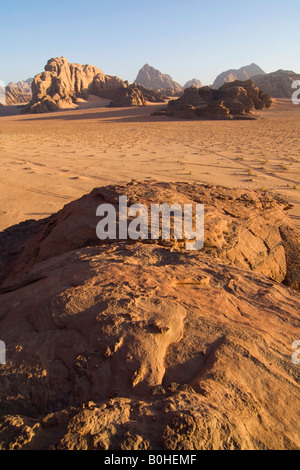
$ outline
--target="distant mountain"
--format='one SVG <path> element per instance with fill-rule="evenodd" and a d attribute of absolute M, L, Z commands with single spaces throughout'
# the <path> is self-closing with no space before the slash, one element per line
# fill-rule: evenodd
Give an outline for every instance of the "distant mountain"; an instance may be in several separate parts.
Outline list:
<path fill-rule="evenodd" d="M 300 75 L 292 71 L 282 70 L 282 69 L 275 72 L 263 75 L 253 76 L 252 79 L 259 88 L 269 95 L 274 98 L 291 98 L 294 90 L 292 87 L 292 83 L 297 80 L 300 80 Z"/>
<path fill-rule="evenodd" d="M 242 67 L 239 69 L 234 69 L 228 70 L 220 74 L 215 80 L 212 86 L 213 88 L 217 89 L 225 83 L 230 82 L 237 80 L 248 80 L 248 79 L 258 75 L 265 75 L 265 73 L 260 67 L 253 63 L 249 65 Z"/>
<path fill-rule="evenodd" d="M 198 88 L 202 87 L 202 84 L 200 80 L 196 79 L 193 79 L 189 81 L 184 85 L 184 89 L 189 88 L 192 86 L 196 86 Z"/>
<path fill-rule="evenodd" d="M 183 90 L 182 86 L 175 82 L 169 75 L 161 73 L 160 71 L 147 64 L 139 71 L 135 82 L 149 89 L 155 90 L 159 90 L 167 94 L 172 95 L 176 95 L 180 94 Z"/>
<path fill-rule="evenodd" d="M 21 104 L 30 102 L 32 97 L 31 86 L 33 79 L 29 77 L 29 79 L 15 83 L 13 82 L 9 83 L 5 90 L 5 103 L 8 105 Z"/>

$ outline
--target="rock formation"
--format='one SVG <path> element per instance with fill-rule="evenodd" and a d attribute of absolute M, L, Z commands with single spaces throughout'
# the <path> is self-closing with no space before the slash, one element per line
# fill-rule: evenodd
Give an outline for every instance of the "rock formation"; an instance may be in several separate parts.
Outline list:
<path fill-rule="evenodd" d="M 283 244 L 282 229 L 293 226 L 286 213 L 287 204 L 276 200 L 270 196 L 263 193 L 241 189 L 232 190 L 220 187 L 212 187 L 208 185 L 188 185 L 184 183 L 170 184 L 158 184 L 144 183 L 96 189 L 90 194 L 65 206 L 60 212 L 47 219 L 35 223 L 34 227 L 29 224 L 31 236 L 21 224 L 20 228 L 25 234 L 24 244 L 20 238 L 20 232 L 9 229 L 0 234 L 0 244 L 3 262 L 0 261 L 1 276 L 7 279 L 13 279 L 25 270 L 29 269 L 32 265 L 63 253 L 86 246 L 87 241 L 93 244 L 98 243 L 95 229 L 97 221 L 96 212 L 97 206 L 105 201 L 118 205 L 118 196 L 126 194 L 131 204 L 146 200 L 148 205 L 155 202 L 162 203 L 160 199 L 155 201 L 154 196 L 161 198 L 160 191 L 163 195 L 165 203 L 170 204 L 175 200 L 179 203 L 192 204 L 195 198 L 205 204 L 206 212 L 205 230 L 205 246 L 201 253 L 207 251 L 209 255 L 230 263 L 242 269 L 251 269 L 280 282 L 284 281 L 293 287 L 298 287 L 297 283 L 290 284 L 295 268 L 287 268 L 286 261 L 288 247 Z M 22 247 L 15 256 L 8 256 L 5 252 L 13 252 L 17 245 Z M 153 191 L 153 200 L 149 199 L 148 192 Z M 14 235 L 17 244 L 14 249 Z"/>
<path fill-rule="evenodd" d="M 91 94 L 105 98 L 111 98 L 114 90 L 124 84 L 122 80 L 117 77 L 106 76 L 100 69 L 90 65 L 73 64 L 63 57 L 57 58 L 50 59 L 45 67 L 45 71 L 34 77 L 32 84 L 32 100 L 24 112 L 37 113 L 51 111 L 55 111 L 76 102 L 77 98 L 82 98 L 86 99 Z"/>
<path fill-rule="evenodd" d="M 23 104 L 31 102 L 32 97 L 31 84 L 34 79 L 30 78 L 25 81 L 20 81 L 16 83 L 11 82 L 5 89 L 6 100 L 5 101 L 7 105 Z"/>
<path fill-rule="evenodd" d="M 264 75 L 265 73 L 260 67 L 253 63 L 251 65 L 245 66 L 238 69 L 234 69 L 228 70 L 220 74 L 215 80 L 212 87 L 216 89 L 220 88 L 224 83 L 231 82 L 236 80 L 240 80 L 244 81 L 249 79 L 256 75 Z"/>
<path fill-rule="evenodd" d="M 295 90 L 291 87 L 294 81 L 300 80 L 300 74 L 296 74 L 295 72 L 283 70 L 279 70 L 275 72 L 261 76 L 254 76 L 253 80 L 257 86 L 270 96 L 274 98 L 287 98 L 291 99 L 292 94 Z"/>
<path fill-rule="evenodd" d="M 0 449 L 136 450 L 267 449 L 295 449 L 300 447 L 297 417 L 299 410 L 299 367 L 291 362 L 291 346 L 299 332 L 299 294 L 279 283 L 286 277 L 288 259 L 299 265 L 299 237 L 286 213 L 284 204 L 268 195 L 241 189 L 229 189 L 207 185 L 148 181 L 113 187 L 99 188 L 45 220 L 26 222 L 0 233 L 2 284 L 0 310 L 0 337 L 7 346 L 7 363 L 0 366 Z M 95 238 L 96 207 L 103 202 L 117 205 L 118 197 L 126 194 L 130 203 L 140 202 L 148 206 L 152 203 L 204 203 L 206 208 L 206 228 L 205 249 L 200 252 L 187 252 L 176 240 L 152 242 L 126 241 L 97 242 Z"/>
<path fill-rule="evenodd" d="M 202 84 L 200 80 L 196 79 L 193 79 L 189 81 L 184 85 L 184 89 L 189 88 L 193 86 L 197 87 L 198 88 L 202 87 Z"/>
<path fill-rule="evenodd" d="M 265 109 L 270 107 L 272 103 L 272 99 L 256 86 L 251 79 L 246 81 L 238 81 L 225 83 L 218 91 L 210 87 L 202 87 L 198 89 L 195 87 L 188 88 L 184 90 L 183 97 L 176 100 L 169 101 L 168 106 L 165 110 L 159 111 L 153 114 L 157 114 L 186 119 L 245 119 L 255 119 L 252 111 Z"/>
<path fill-rule="evenodd" d="M 139 84 L 149 89 L 160 91 L 165 94 L 169 96 L 176 96 L 180 95 L 183 89 L 182 86 L 177 83 L 167 74 L 163 74 L 158 70 L 146 64 L 139 72 L 135 81 Z"/>
<path fill-rule="evenodd" d="M 162 103 L 166 98 L 161 93 L 151 90 L 147 89 L 136 83 L 135 83 L 126 87 L 121 87 L 117 88 L 114 92 L 114 98 L 110 106 L 113 107 L 119 107 L 142 106 L 146 106 L 148 102 L 157 103 Z"/>
<path fill-rule="evenodd" d="M 164 101 L 163 97 L 160 97 L 156 94 L 151 93 L 150 90 L 145 90 L 145 94 L 140 90 L 117 77 L 106 75 L 99 69 L 91 65 L 71 64 L 63 57 L 58 58 L 50 59 L 45 67 L 45 71 L 34 78 L 32 84 L 32 99 L 28 106 L 24 108 L 23 112 L 38 113 L 42 113 L 62 109 L 76 103 L 78 98 L 87 99 L 89 95 L 93 95 L 112 100 L 112 106 L 138 106 L 143 105 L 148 101 L 156 100 Z"/>

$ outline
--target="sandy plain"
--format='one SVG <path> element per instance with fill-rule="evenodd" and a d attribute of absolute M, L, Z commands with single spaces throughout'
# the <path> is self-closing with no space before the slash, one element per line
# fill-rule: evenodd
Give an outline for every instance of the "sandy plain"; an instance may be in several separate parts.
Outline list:
<path fill-rule="evenodd" d="M 151 112 L 163 106 L 159 105 L 136 108 L 106 108 L 104 102 L 92 100 L 88 103 L 81 103 L 78 108 L 44 115 L 20 115 L 18 107 L 3 107 L 0 114 L 0 231 L 24 220 L 43 218 L 59 210 L 66 204 L 100 186 L 117 183 L 125 183 L 133 179 L 142 180 L 149 178 L 167 182 L 186 181 L 270 191 L 274 194 L 279 194 L 293 206 L 290 213 L 296 225 L 300 225 L 300 106 L 293 105 L 289 100 L 275 100 L 273 108 L 258 113 L 258 119 L 254 121 L 192 121 L 176 120 L 160 116 L 151 116 Z"/>

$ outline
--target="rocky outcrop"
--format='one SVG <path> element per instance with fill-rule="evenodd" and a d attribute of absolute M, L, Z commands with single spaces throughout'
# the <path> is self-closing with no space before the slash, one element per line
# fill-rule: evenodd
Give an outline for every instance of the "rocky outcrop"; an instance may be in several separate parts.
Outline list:
<path fill-rule="evenodd" d="M 140 90 L 144 97 L 147 102 L 152 103 L 161 103 L 167 100 L 168 100 L 168 96 L 165 94 L 161 92 L 149 89 L 135 82 L 132 86 L 136 87 Z"/>
<path fill-rule="evenodd" d="M 140 106 L 144 106 L 148 103 L 139 87 L 134 85 L 131 85 L 127 87 L 120 87 L 116 90 L 114 95 L 114 99 L 110 105 L 112 107 L 121 107 Z"/>
<path fill-rule="evenodd" d="M 166 97 L 160 93 L 152 90 L 147 89 L 136 83 L 125 87 L 120 87 L 114 91 L 114 98 L 109 107 L 120 107 L 141 106 L 145 106 L 149 103 L 161 103 L 165 101 Z"/>
<path fill-rule="evenodd" d="M 196 79 L 193 79 L 189 81 L 184 85 L 184 89 L 189 88 L 193 86 L 197 87 L 198 88 L 202 87 L 202 84 L 200 80 Z"/>
<path fill-rule="evenodd" d="M 266 194 L 197 184 L 148 182 L 123 186 L 99 188 L 44 221 L 29 221 L 1 233 L 2 266 L 11 266 L 0 293 L 0 339 L 6 343 L 6 364 L 0 365 L 0 449 L 135 450 L 298 449 L 300 445 L 296 417 L 299 413 L 299 367 L 291 361 L 292 345 L 299 332 L 299 294 L 270 278 L 283 278 L 285 270 L 283 228 L 288 239 L 294 231 L 282 204 Z M 173 240 L 163 243 L 116 240 L 109 243 L 95 243 L 95 207 L 102 202 L 116 204 L 120 194 L 127 194 L 131 203 L 205 203 L 207 231 L 205 251 L 189 253 Z M 293 264 L 298 265 L 299 238 L 295 235 L 298 245 L 294 247 Z"/>
<path fill-rule="evenodd" d="M 183 89 L 182 86 L 177 83 L 168 75 L 163 73 L 147 64 L 139 71 L 135 82 L 149 89 L 160 91 L 168 96 L 179 96 Z"/>
<path fill-rule="evenodd" d="M 290 99 L 295 90 L 291 87 L 294 81 L 300 80 L 300 74 L 294 73 L 296 72 L 283 70 L 279 70 L 275 72 L 261 76 L 254 76 L 253 80 L 257 86 L 270 96 L 274 98 L 286 98 Z"/>
<path fill-rule="evenodd" d="M 215 80 L 212 87 L 216 89 L 220 88 L 223 84 L 228 82 L 232 82 L 236 80 L 240 80 L 244 81 L 249 79 L 256 75 L 264 75 L 265 73 L 260 67 L 253 63 L 249 65 L 242 67 L 239 69 L 234 69 L 228 70 L 220 74 Z"/>
<path fill-rule="evenodd" d="M 194 87 L 189 88 L 184 91 L 183 97 L 169 102 L 167 109 L 154 113 L 157 114 L 186 119 L 255 119 L 253 111 L 268 108 L 272 105 L 272 99 L 257 87 L 251 79 L 246 81 L 237 81 L 224 84 L 218 91 L 206 86 L 198 89 Z"/>
<path fill-rule="evenodd" d="M 34 79 L 30 78 L 25 81 L 20 81 L 16 83 L 11 82 L 5 89 L 6 99 L 6 104 L 8 105 L 25 104 L 30 102 L 32 98 L 31 84 Z"/>
<path fill-rule="evenodd" d="M 50 59 L 45 67 L 45 71 L 34 77 L 32 84 L 32 100 L 28 106 L 24 109 L 24 112 L 39 113 L 57 110 L 76 102 L 77 98 L 82 98 L 87 99 L 88 95 L 92 94 L 100 97 L 112 99 L 115 89 L 126 84 L 119 78 L 105 75 L 100 69 L 90 65 L 73 64 L 63 57 L 57 58 Z"/>
<path fill-rule="evenodd" d="M 147 101 L 160 102 L 164 101 L 163 97 L 148 90 L 143 90 L 135 85 L 131 85 L 117 77 L 106 75 L 99 69 L 90 65 L 73 64 L 68 62 L 64 57 L 59 58 L 50 59 L 45 67 L 45 71 L 34 78 L 32 84 L 32 99 L 28 106 L 24 108 L 23 113 L 42 113 L 66 108 L 76 104 L 78 99 L 87 99 L 89 95 L 93 95 L 111 100 L 113 106 L 136 106 L 145 105 Z"/>

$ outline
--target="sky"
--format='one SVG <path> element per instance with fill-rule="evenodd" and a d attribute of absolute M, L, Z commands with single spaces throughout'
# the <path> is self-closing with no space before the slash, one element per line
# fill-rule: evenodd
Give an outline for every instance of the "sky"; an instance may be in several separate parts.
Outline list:
<path fill-rule="evenodd" d="M 84 0 L 53 0 L 49 2 L 32 0 L 8 2 L 0 0 L 0 38 L 2 46 L 0 50 L 0 81 L 7 83 L 26 79 L 43 71 L 49 58 L 63 56 L 71 62 L 95 65 L 109 75 L 116 75 L 125 80 L 134 81 L 140 68 L 147 63 L 168 74 L 176 81 L 183 85 L 192 78 L 200 79 L 204 85 L 212 84 L 217 75 L 226 70 L 256 63 L 267 73 L 283 68 L 300 73 L 300 0 L 216 0 L 212 1 L 192 0 L 155 0 L 149 1 L 125 0 Z"/>

